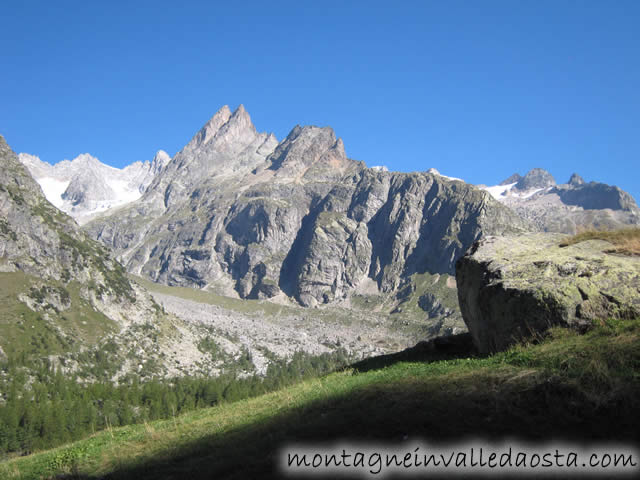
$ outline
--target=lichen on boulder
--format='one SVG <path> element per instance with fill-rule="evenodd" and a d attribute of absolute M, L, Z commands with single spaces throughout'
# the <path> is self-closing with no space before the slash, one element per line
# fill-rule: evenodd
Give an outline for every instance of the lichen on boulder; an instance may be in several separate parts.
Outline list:
<path fill-rule="evenodd" d="M 584 330 L 598 321 L 609 318 L 627 318 L 640 316 L 640 258 L 606 253 L 611 244 L 600 240 L 591 240 L 564 247 L 559 246 L 566 237 L 560 234 L 535 233 L 513 236 L 487 237 L 479 241 L 457 262 L 456 269 L 459 302 L 463 317 L 479 351 L 485 353 L 502 350 L 527 337 L 541 333 L 552 326 L 565 326 Z"/>

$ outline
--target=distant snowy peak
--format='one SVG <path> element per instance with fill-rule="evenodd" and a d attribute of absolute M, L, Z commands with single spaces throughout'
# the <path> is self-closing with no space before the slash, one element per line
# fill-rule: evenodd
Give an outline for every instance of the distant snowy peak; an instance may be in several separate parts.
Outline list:
<path fill-rule="evenodd" d="M 163 150 L 158 150 L 155 155 L 151 162 L 150 171 L 155 174 L 158 173 L 170 162 L 171 158 L 168 153 Z"/>
<path fill-rule="evenodd" d="M 71 160 L 64 160 L 52 165 L 42 161 L 36 156 L 24 153 L 19 154 L 19 158 L 40 185 L 46 198 L 54 205 L 70 215 L 80 224 L 86 223 L 97 214 L 126 204 L 139 199 L 154 178 L 166 165 L 171 159 L 166 152 L 159 150 L 151 161 L 135 162 L 121 169 L 104 164 L 90 154 L 82 154 Z"/>
<path fill-rule="evenodd" d="M 51 164 L 44 162 L 37 156 L 25 153 L 19 153 L 19 159 L 23 165 L 25 165 L 33 177 L 44 177 L 48 175 L 52 168 Z"/>
<path fill-rule="evenodd" d="M 478 187 L 490 193 L 496 200 L 502 201 L 508 199 L 526 199 L 531 197 L 538 193 L 548 190 L 556 185 L 554 177 L 546 170 L 539 168 L 534 168 L 528 172 L 525 176 L 515 173 L 497 185 L 493 186 L 487 186 L 481 185 Z"/>
<path fill-rule="evenodd" d="M 537 168 L 530 171 L 523 177 L 518 174 L 513 175 L 498 185 L 492 186 L 477 185 L 481 189 L 487 191 L 493 198 L 513 209 L 523 217 L 531 221 L 542 230 L 569 233 L 574 233 L 581 228 L 601 228 L 608 229 L 640 224 L 640 210 L 631 195 L 614 186 L 596 182 L 587 183 L 575 172 L 566 184 L 557 184 L 550 172 Z"/>

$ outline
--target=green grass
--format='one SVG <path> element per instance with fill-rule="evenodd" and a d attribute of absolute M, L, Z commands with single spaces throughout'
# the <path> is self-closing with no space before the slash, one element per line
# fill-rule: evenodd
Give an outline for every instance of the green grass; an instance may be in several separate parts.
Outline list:
<path fill-rule="evenodd" d="M 40 279 L 20 272 L 0 273 L 0 345 L 9 357 L 16 358 L 24 356 L 31 357 L 39 357 L 74 351 L 82 345 L 93 345 L 101 338 L 117 329 L 116 323 L 93 309 L 89 302 L 80 297 L 80 284 L 74 281 L 65 286 L 58 282 L 49 279 L 44 286 Z M 68 310 L 57 311 L 53 308 L 46 308 L 44 296 L 49 291 L 58 292 L 60 297 L 68 299 L 71 306 Z M 18 299 L 19 294 L 24 294 L 45 307 L 42 312 L 34 312 Z"/>
<path fill-rule="evenodd" d="M 640 228 L 628 228 L 612 231 L 605 231 L 591 230 L 579 233 L 563 241 L 560 245 L 561 247 L 570 245 L 589 240 L 604 240 L 614 245 L 613 248 L 606 250 L 607 253 L 618 253 L 628 255 L 640 255 Z"/>
<path fill-rule="evenodd" d="M 61 448 L 11 460 L 0 465 L 0 478 L 30 479 L 51 478 L 65 473 L 86 479 L 109 478 L 153 479 L 270 478 L 278 475 L 274 468 L 279 448 L 284 444 L 347 440 L 376 440 L 392 445 L 407 437 L 438 442 L 472 436 L 488 439 L 511 437 L 523 440 L 600 440 L 637 441 L 640 430 L 640 409 L 637 400 L 640 389 L 640 321 L 608 321 L 582 336 L 564 329 L 554 329 L 548 338 L 535 345 L 517 346 L 511 350 L 485 358 L 468 356 L 468 335 L 422 344 L 405 352 L 364 361 L 347 370 L 305 382 L 263 396 L 190 413 L 168 420 L 114 429 Z"/>

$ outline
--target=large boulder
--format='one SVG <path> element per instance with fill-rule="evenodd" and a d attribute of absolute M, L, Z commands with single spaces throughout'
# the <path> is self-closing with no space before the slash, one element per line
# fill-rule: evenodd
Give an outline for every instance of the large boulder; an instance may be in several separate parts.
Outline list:
<path fill-rule="evenodd" d="M 591 240 L 564 247 L 559 246 L 567 236 L 560 234 L 534 233 L 515 236 L 487 237 L 476 243 L 456 264 L 456 274 L 459 302 L 463 317 L 478 349 L 482 353 L 499 351 L 524 338 L 540 333 L 555 325 L 586 329 L 596 321 L 608 318 L 623 318 L 640 316 L 640 258 L 605 253 L 612 245 L 600 240 Z"/>

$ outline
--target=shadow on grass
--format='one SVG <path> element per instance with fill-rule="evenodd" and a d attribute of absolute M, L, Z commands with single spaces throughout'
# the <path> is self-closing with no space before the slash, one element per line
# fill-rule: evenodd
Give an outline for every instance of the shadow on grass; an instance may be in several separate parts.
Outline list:
<path fill-rule="evenodd" d="M 352 367 L 361 372 L 379 369 L 387 367 L 399 362 L 430 362 L 462 358 L 466 358 L 476 355 L 476 350 L 473 344 L 472 338 L 469 333 L 464 333 L 455 335 L 443 337 L 438 337 L 428 341 L 420 342 L 415 346 L 396 353 L 378 356 L 365 359 L 352 365 Z"/>
<path fill-rule="evenodd" d="M 415 378 L 408 374 L 390 382 L 371 383 L 356 388 L 347 394 L 330 397 L 284 412 L 265 421 L 255 423 L 220 434 L 215 434 L 159 452 L 155 458 L 142 460 L 136 465 L 121 465 L 104 478 L 145 480 L 172 479 L 204 480 L 225 478 L 242 479 L 288 478 L 278 468 L 281 449 L 288 445 L 330 445 L 340 442 L 378 442 L 393 448 L 402 446 L 403 442 L 423 440 L 432 444 L 470 439 L 492 441 L 515 439 L 522 441 L 608 442 L 613 441 L 638 444 L 640 428 L 640 409 L 637 404 L 640 385 L 636 382 L 623 391 L 614 392 L 605 399 L 584 392 L 573 382 L 561 377 L 537 374 L 533 371 L 511 369 L 503 372 L 478 369 L 452 375 Z M 460 336 L 445 344 L 420 345 L 401 353 L 360 362 L 356 373 L 391 365 L 400 361 L 439 357 L 457 358 L 468 340 Z M 96 480 L 96 477 L 79 477 L 88 480 Z"/>

